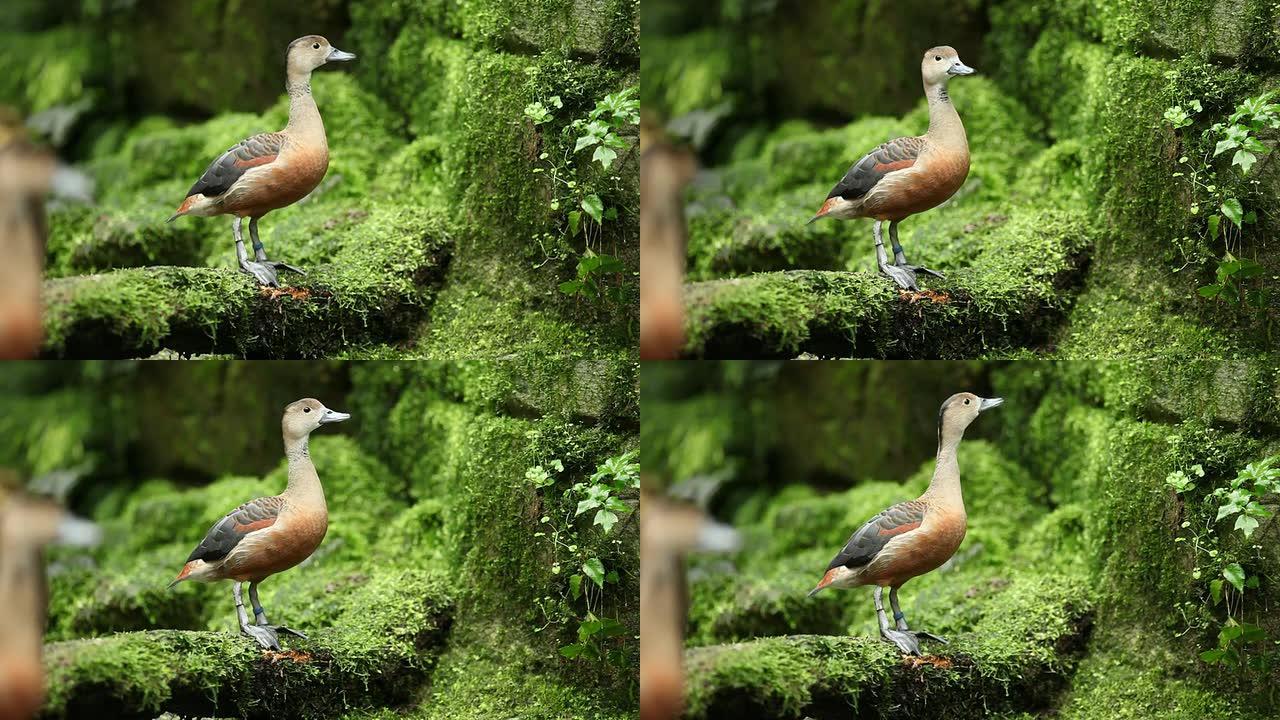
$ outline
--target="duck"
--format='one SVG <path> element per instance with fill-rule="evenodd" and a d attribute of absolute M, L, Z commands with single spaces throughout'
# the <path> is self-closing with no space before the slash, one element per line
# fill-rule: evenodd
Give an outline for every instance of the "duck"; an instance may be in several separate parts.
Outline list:
<path fill-rule="evenodd" d="M 923 56 L 921 70 L 929 111 L 929 129 L 923 136 L 900 137 L 879 145 L 853 164 L 842 179 L 835 185 L 818 211 L 806 224 L 828 217 L 841 220 L 874 218 L 873 233 L 879 270 L 903 290 L 919 291 L 917 272 L 945 279 L 940 272 L 908 263 L 898 238 L 897 226 L 905 218 L 938 206 L 953 196 L 963 185 L 969 171 L 970 157 L 966 131 L 947 91 L 950 78 L 974 74 L 975 70 L 961 61 L 956 50 L 948 45 L 930 48 Z M 887 221 L 895 258 L 890 264 L 882 240 L 882 223 Z"/>
<path fill-rule="evenodd" d="M 305 398 L 286 406 L 282 420 L 282 431 L 288 466 L 288 483 L 283 493 L 246 502 L 230 512 L 212 526 L 189 556 L 170 588 L 183 581 L 214 582 L 231 579 L 233 597 L 241 632 L 254 640 L 264 649 L 280 651 L 279 634 L 284 633 L 307 639 L 303 633 L 285 626 L 270 624 L 258 596 L 258 585 L 269 576 L 288 570 L 312 555 L 321 543 L 327 531 L 328 511 L 323 489 L 309 451 L 310 434 L 323 425 L 347 421 L 351 415 L 329 409 L 317 399 Z M 249 622 L 243 601 L 241 584 L 249 583 L 248 592 L 255 621 Z"/>
<path fill-rule="evenodd" d="M 938 447 L 934 474 L 927 489 L 920 497 L 894 505 L 878 513 L 852 534 L 845 545 L 829 564 L 823 577 L 809 593 L 810 598 L 826 588 L 845 589 L 868 585 L 874 586 L 874 600 L 881 636 L 895 645 L 906 655 L 920 655 L 920 638 L 946 643 L 945 638 L 923 631 L 910 629 L 898 602 L 898 589 L 909 580 L 937 569 L 953 556 L 967 532 L 967 517 L 962 496 L 957 451 L 965 430 L 982 412 L 1000 406 L 1003 398 L 983 398 L 967 391 L 950 396 L 939 408 Z M 883 589 L 889 587 L 895 626 L 890 628 L 882 601 Z"/>
<path fill-rule="evenodd" d="M 681 716 L 683 707 L 683 648 L 688 599 L 684 559 L 689 552 L 734 552 L 742 542 L 739 533 L 731 527 L 711 519 L 697 507 L 670 499 L 646 487 L 642 487 L 640 506 L 640 537 L 642 562 L 640 572 L 641 622 L 644 632 L 640 661 L 640 720 L 665 720 Z"/>
<path fill-rule="evenodd" d="M 42 706 L 44 697 L 44 671 L 41 657 L 47 610 L 47 595 L 42 548 L 54 544 L 87 547 L 101 542 L 101 530 L 95 524 L 72 515 L 51 500 L 26 494 L 11 472 L 0 470 L 0 603 L 5 609 L 0 615 L 0 718 L 33 718 Z"/>
<path fill-rule="evenodd" d="M 357 56 L 333 47 L 327 39 L 318 35 L 307 35 L 291 42 L 286 51 L 286 88 L 290 101 L 288 123 L 282 131 L 255 135 L 239 142 L 214 160 L 195 183 L 168 222 L 187 215 L 202 216 L 233 215 L 232 229 L 239 266 L 262 286 L 279 287 L 277 270 L 284 269 L 305 275 L 298 267 L 268 259 L 258 234 L 258 220 L 266 214 L 299 201 L 317 187 L 327 172 L 329 156 L 326 134 L 318 108 L 312 94 L 311 73 L 327 63 L 353 61 Z M 242 237 L 242 221 L 246 217 L 254 251 L 253 260 L 247 256 Z"/>

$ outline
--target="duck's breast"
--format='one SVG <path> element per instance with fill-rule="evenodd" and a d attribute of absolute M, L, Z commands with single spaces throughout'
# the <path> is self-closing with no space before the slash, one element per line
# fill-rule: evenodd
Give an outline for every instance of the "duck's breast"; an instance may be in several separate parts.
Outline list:
<path fill-rule="evenodd" d="M 963 512 L 957 513 L 935 511 L 929 514 L 919 528 L 903 534 L 890 542 L 872 562 L 864 574 L 864 583 L 895 587 L 899 586 L 911 579 L 929 572 L 939 567 L 952 557 L 961 544 L 967 530 L 967 520 Z"/>

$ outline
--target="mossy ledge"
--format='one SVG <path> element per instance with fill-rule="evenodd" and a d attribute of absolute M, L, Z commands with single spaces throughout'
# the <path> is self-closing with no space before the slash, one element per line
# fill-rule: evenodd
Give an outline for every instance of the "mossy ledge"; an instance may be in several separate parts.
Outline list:
<path fill-rule="evenodd" d="M 424 573 L 408 573 L 391 581 L 379 579 L 351 592 L 352 600 L 378 591 L 386 604 L 386 591 L 400 587 L 391 607 L 369 613 L 353 601 L 334 627 L 312 632 L 309 640 L 285 639 L 286 652 L 262 651 L 250 639 L 224 632 L 164 630 L 122 633 L 107 637 L 65 641 L 47 645 L 45 662 L 49 677 L 49 699 L 41 716 L 45 718 L 102 718 L 102 708 L 110 706 L 119 718 L 152 718 L 163 710 L 183 715 L 287 718 L 319 716 L 340 708 L 406 703 L 443 648 L 452 618 L 452 603 L 439 581 Z"/>
<path fill-rule="evenodd" d="M 1022 252 L 1009 252 L 999 259 L 1000 272 L 959 270 L 945 280 L 927 284 L 934 293 L 913 293 L 897 290 L 888 279 L 863 271 L 827 271 L 799 270 L 757 274 L 749 277 L 689 283 L 686 287 L 687 329 L 686 357 L 792 357 L 803 351 L 826 357 L 933 358 L 963 358 L 1008 348 L 1033 346 L 1046 340 L 1071 300 L 1069 290 L 1080 283 L 1089 260 L 1087 235 L 1066 233 L 1025 244 Z"/>
<path fill-rule="evenodd" d="M 248 357 L 321 357 L 358 344 L 406 337 L 434 298 L 450 261 L 452 244 L 446 237 L 426 235 L 397 253 L 372 248 L 358 265 L 328 265 L 310 268 L 304 278 L 282 271 L 283 289 L 258 288 L 248 276 L 232 269 L 171 267 L 132 268 L 47 281 L 44 294 L 47 310 L 45 356 L 52 358 L 122 358 L 148 356 L 165 349 L 183 354 L 230 353 Z"/>
<path fill-rule="evenodd" d="M 1082 581 L 1054 576 L 1000 592 L 991 599 L 975 632 L 952 635 L 949 646 L 929 645 L 936 653 L 920 658 L 906 658 L 888 643 L 872 635 L 792 635 L 762 638 L 746 642 L 693 648 L 686 652 L 689 695 L 688 718 L 814 718 L 818 720 L 855 717 L 899 718 L 981 716 L 992 712 L 1035 711 L 1048 706 L 1057 693 L 1065 688 L 1076 663 L 1084 651 L 1093 625 L 1093 613 Z"/>

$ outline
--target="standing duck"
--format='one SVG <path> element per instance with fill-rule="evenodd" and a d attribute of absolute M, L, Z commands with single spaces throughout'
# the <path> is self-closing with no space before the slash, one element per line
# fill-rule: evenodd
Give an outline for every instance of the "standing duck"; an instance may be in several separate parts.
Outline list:
<path fill-rule="evenodd" d="M 881 635 L 907 654 L 920 655 L 918 637 L 945 643 L 944 639 L 926 632 L 910 630 L 899 607 L 897 591 L 908 580 L 936 569 L 952 557 L 965 536 L 967 519 L 962 497 L 957 455 L 957 449 L 966 428 L 982 411 L 999 406 L 1004 401 L 1000 398 L 982 398 L 970 393 L 958 393 L 947 399 L 939 410 L 939 440 L 935 472 L 926 492 L 917 499 L 896 504 L 876 515 L 852 535 L 844 547 L 831 562 L 823 578 L 810 593 L 810 597 L 827 587 L 848 588 L 874 584 L 874 599 Z M 884 587 L 889 587 L 896 628 L 889 627 L 882 601 Z"/>
<path fill-rule="evenodd" d="M 265 648 L 280 650 L 277 630 L 305 638 L 302 633 L 283 626 L 270 625 L 258 597 L 257 587 L 266 577 L 294 567 L 312 554 L 320 544 L 327 530 L 327 507 L 322 487 L 309 453 L 309 435 L 323 424 L 346 421 L 351 416 L 327 408 L 317 400 L 308 398 L 291 403 L 285 410 L 282 421 L 283 436 L 288 465 L 288 486 L 281 495 L 254 499 L 238 507 L 215 524 L 189 556 L 181 571 L 169 587 L 185 580 L 208 582 L 230 579 L 241 630 Z M 242 599 L 241 585 L 248 581 L 255 622 L 249 623 Z"/>
<path fill-rule="evenodd" d="M 258 235 L 257 222 L 266 213 L 295 203 L 313 190 L 324 177 L 328 166 L 328 145 L 322 121 L 311 90 L 311 72 L 329 62 L 353 60 L 356 56 L 333 47 L 323 36 L 310 35 L 295 40 L 288 46 L 286 88 L 290 99 L 289 122 L 283 131 L 252 136 L 235 145 L 211 163 L 169 220 L 185 215 L 209 216 L 227 214 L 234 215 L 232 227 L 239 266 L 265 286 L 278 286 L 277 269 L 282 268 L 301 273 L 297 267 L 268 259 Z M 244 217 L 249 217 L 249 230 L 254 250 L 254 260 L 248 259 L 241 236 L 241 224 Z"/>
<path fill-rule="evenodd" d="M 963 124 L 948 95 L 947 84 L 952 76 L 973 74 L 974 70 L 961 62 L 956 51 L 947 45 L 927 50 L 922 61 L 922 76 L 929 107 L 930 126 L 924 136 L 898 138 L 882 144 L 857 161 L 830 193 L 818 212 L 809 222 L 825 217 L 840 219 L 875 218 L 873 230 L 879 269 L 904 290 L 917 290 L 916 271 L 943 278 L 937 271 L 908 263 L 897 236 L 897 224 L 908 216 L 934 208 L 951 197 L 964 184 L 969 168 L 969 149 Z M 882 243 L 881 224 L 889 221 L 889 233 L 894 252 L 894 262 L 890 265 Z"/>

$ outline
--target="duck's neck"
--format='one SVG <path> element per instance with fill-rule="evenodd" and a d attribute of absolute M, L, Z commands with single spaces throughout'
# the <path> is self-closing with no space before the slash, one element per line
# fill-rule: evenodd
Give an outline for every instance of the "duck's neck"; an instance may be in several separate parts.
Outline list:
<path fill-rule="evenodd" d="M 314 509 L 327 510 L 323 490 L 314 465 L 310 457 L 308 437 L 297 439 L 286 438 L 285 447 L 288 464 L 288 485 L 282 496 L 295 506 Z"/>
<path fill-rule="evenodd" d="M 311 72 L 301 73 L 289 72 L 287 79 L 286 88 L 290 99 L 289 118 L 285 131 L 290 136 L 327 146 L 327 142 L 321 117 L 311 91 Z"/>
<path fill-rule="evenodd" d="M 958 446 L 963 436 L 963 428 L 954 429 L 944 425 L 940 433 L 939 444 L 936 459 L 935 473 L 925 494 L 933 504 L 952 510 L 964 511 L 957 456 Z"/>
<path fill-rule="evenodd" d="M 933 85 L 925 84 L 925 90 L 928 101 L 930 122 L 927 135 L 936 144 L 946 148 L 967 150 L 967 137 L 961 120 L 949 96 L 946 83 Z"/>

